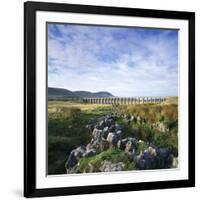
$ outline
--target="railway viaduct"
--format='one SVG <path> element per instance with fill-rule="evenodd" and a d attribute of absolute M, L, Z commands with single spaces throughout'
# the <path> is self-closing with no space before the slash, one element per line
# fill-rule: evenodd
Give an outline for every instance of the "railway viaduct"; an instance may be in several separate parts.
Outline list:
<path fill-rule="evenodd" d="M 89 97 L 91 98 L 83 98 L 83 101 L 87 103 L 96 104 L 137 104 L 154 103 L 160 103 L 166 101 L 167 98 L 165 97 L 91 97 L 93 98 Z"/>

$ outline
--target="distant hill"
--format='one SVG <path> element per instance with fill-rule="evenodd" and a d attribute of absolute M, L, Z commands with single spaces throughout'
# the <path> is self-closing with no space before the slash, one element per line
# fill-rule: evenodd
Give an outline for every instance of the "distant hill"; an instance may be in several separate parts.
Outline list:
<path fill-rule="evenodd" d="M 71 91 L 66 89 L 60 88 L 58 88 L 48 87 L 48 98 L 76 98 L 81 97 L 79 98 L 88 97 L 109 97 L 114 96 L 111 93 L 104 91 L 97 92 L 95 93 L 87 91 Z"/>
<path fill-rule="evenodd" d="M 102 92 L 98 92 L 94 93 L 86 91 L 74 91 L 73 93 L 79 96 L 84 97 L 109 97 L 113 96 L 111 93 L 103 91 Z"/>
<path fill-rule="evenodd" d="M 67 98 L 73 97 L 77 97 L 79 96 L 75 94 L 71 91 L 66 89 L 60 88 L 56 88 L 48 87 L 48 97 L 52 97 L 56 98 L 57 97 L 59 98 L 64 97 L 62 98 L 67 97 L 65 98 L 69 97 Z"/>

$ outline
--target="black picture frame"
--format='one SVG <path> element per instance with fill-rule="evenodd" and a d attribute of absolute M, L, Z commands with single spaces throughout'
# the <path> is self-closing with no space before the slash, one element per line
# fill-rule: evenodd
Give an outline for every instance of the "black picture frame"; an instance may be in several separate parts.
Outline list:
<path fill-rule="evenodd" d="M 158 189 L 170 188 L 189 187 L 195 186 L 195 13 L 191 12 L 169 11 L 157 10 L 111 7 L 68 4 L 52 3 L 36 2 L 25 2 L 24 5 L 24 197 L 40 197 L 47 196 L 68 195 L 96 193 L 115 192 Z M 165 181 L 153 182 L 129 183 L 123 184 L 101 185 L 55 188 L 36 189 L 36 184 L 36 11 L 62 12 L 85 13 L 105 15 L 128 16 L 133 16 L 157 18 L 176 19 L 181 19 L 188 20 L 189 24 L 189 75 L 188 73 L 189 81 L 189 131 L 188 129 L 189 137 L 189 142 L 188 146 L 189 152 L 189 164 L 188 168 L 189 178 L 186 180 Z"/>

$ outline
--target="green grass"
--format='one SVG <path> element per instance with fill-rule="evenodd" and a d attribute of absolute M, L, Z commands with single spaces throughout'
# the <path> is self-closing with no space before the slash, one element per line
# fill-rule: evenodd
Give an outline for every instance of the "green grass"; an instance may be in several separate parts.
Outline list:
<path fill-rule="evenodd" d="M 167 119 L 174 120 L 174 121 L 178 120 L 178 105 L 176 104 L 138 104 L 134 105 L 119 105 L 117 108 L 118 112 L 125 114 L 129 113 L 130 114 L 138 115 L 146 119 L 147 121 L 152 123 L 165 120 Z"/>
<path fill-rule="evenodd" d="M 149 142 L 159 147 L 166 147 L 170 149 L 175 156 L 178 156 L 178 122 L 176 121 L 166 122 L 169 123 L 167 126 L 168 127 L 170 131 L 167 133 L 160 132 L 160 131 L 154 128 L 152 128 L 151 123 L 139 124 L 135 124 L 134 122 L 128 123 L 124 120 L 121 117 L 119 120 L 118 118 L 118 123 L 123 124 L 124 128 L 124 133 L 123 137 L 133 137 L 139 140 L 143 140 L 145 142 Z"/>

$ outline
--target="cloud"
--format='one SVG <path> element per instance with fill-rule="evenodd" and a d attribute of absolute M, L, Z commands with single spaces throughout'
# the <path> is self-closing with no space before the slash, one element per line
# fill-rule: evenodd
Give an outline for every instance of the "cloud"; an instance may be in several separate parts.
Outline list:
<path fill-rule="evenodd" d="M 48 24 L 48 85 L 52 87 L 60 87 L 72 90 L 84 90 L 96 92 L 99 91 L 107 91 L 112 93 L 117 96 L 166 96 L 178 94 L 178 32 L 175 30 L 169 30 L 153 29 L 114 27 L 75 25 L 53 24 Z"/>

